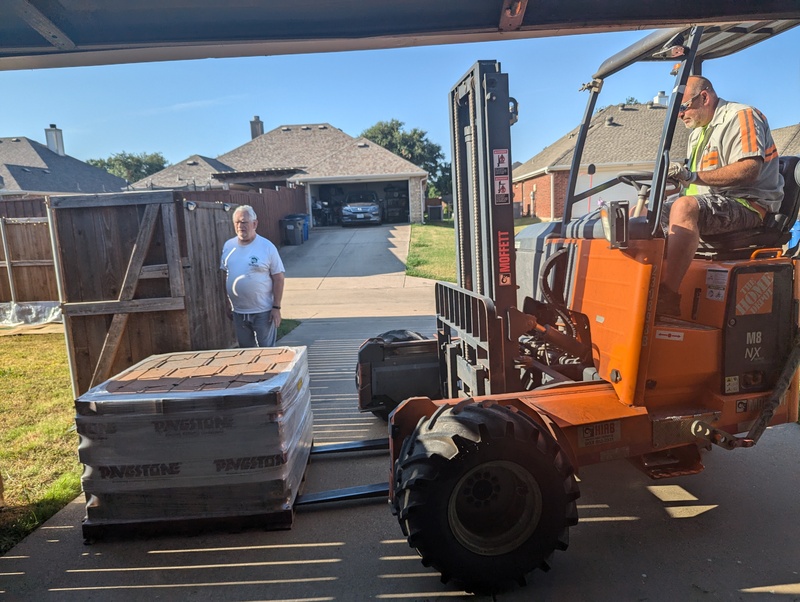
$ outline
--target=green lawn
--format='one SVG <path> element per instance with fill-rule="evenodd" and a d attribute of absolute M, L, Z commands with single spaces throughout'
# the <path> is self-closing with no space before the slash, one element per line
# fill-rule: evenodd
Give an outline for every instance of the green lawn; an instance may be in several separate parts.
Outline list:
<path fill-rule="evenodd" d="M 2 392 L 0 396 L 0 466 L 5 488 L 5 506 L 0 513 L 0 553 L 4 553 L 31 531 L 79 494 L 81 468 L 77 457 L 78 437 L 74 430 L 74 408 L 64 338 L 60 333 L 0 337 L 0 376 L 2 380 Z"/>
<path fill-rule="evenodd" d="M 409 253 L 407 260 L 406 275 L 450 282 L 456 282 L 455 251 L 455 233 L 453 219 L 447 220 L 411 225 L 411 239 Z M 541 221 L 535 218 L 522 218 L 515 220 L 515 234 L 528 225 Z"/>

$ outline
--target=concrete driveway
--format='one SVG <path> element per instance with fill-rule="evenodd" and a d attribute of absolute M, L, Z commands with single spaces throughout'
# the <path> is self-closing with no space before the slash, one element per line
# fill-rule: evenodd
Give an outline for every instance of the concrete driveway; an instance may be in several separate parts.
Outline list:
<path fill-rule="evenodd" d="M 375 600 L 625 601 L 800 600 L 800 427 L 794 424 L 770 428 L 755 449 L 728 452 L 717 449 L 705 456 L 706 472 L 693 476 L 653 482 L 623 460 L 581 470 L 580 523 L 572 529 L 570 550 L 556 553 L 550 573 L 532 572 L 528 586 L 491 597 L 474 597 L 441 582 L 437 573 L 422 566 L 383 500 L 328 504 L 298 509 L 292 530 L 203 533 L 188 537 L 170 536 L 84 544 L 81 536 L 82 500 L 78 499 L 0 560 L 0 600 L 201 600 L 340 601 Z M 390 274 L 334 276 L 335 260 L 324 274 L 304 276 L 296 259 L 312 248 L 312 242 L 284 252 L 289 278 L 305 278 L 309 288 L 289 286 L 294 305 L 286 303 L 288 317 L 303 316 L 303 323 L 281 343 L 308 346 L 316 444 L 386 437 L 386 423 L 357 411 L 353 374 L 358 346 L 365 338 L 396 327 L 431 332 L 435 324 L 432 314 L 415 314 L 416 306 L 397 301 L 417 294 L 393 271 L 396 286 L 384 289 L 385 304 L 397 303 L 398 316 L 346 316 L 350 305 L 362 306 L 366 287 L 351 288 L 350 302 L 345 302 L 346 278 L 388 278 Z M 305 493 L 388 480 L 389 468 L 386 452 L 313 456 L 306 475 Z M 346 266 L 349 243 L 325 243 L 326 238 L 352 237 L 355 244 L 374 244 L 392 254 L 403 247 L 393 227 L 312 232 L 318 246 L 344 244 L 337 255 Z M 383 232 L 384 242 L 362 242 Z M 335 291 L 341 302 L 328 303 L 333 296 L 325 291 Z"/>
<path fill-rule="evenodd" d="M 435 312 L 433 290 L 434 281 L 405 276 L 405 264 L 409 248 L 410 224 L 344 228 L 330 227 L 312 229 L 309 239 L 302 245 L 283 247 L 280 251 L 286 268 L 287 284 L 282 306 L 284 316 L 299 319 L 318 317 L 382 317 L 404 315 L 431 315 Z"/>

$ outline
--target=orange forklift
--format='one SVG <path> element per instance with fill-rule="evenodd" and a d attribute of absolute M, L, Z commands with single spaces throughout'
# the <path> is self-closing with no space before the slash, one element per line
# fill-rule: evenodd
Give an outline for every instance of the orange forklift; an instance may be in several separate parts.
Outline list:
<path fill-rule="evenodd" d="M 655 480 L 702 471 L 701 450 L 716 446 L 733 451 L 755 445 L 768 426 L 798 420 L 798 270 L 793 248 L 785 251 L 800 205 L 800 168 L 797 157 L 779 158 L 786 193 L 779 213 L 766 215 L 761 229 L 705 239 L 681 287 L 681 316 L 675 319 L 654 314 L 666 243 L 659 222 L 663 200 L 675 188 L 667 179 L 670 146 L 688 76 L 701 73 L 704 61 L 725 56 L 800 24 L 796 20 L 661 29 L 605 61 L 582 90 L 590 96 L 576 142 L 562 221 L 530 225 L 515 238 L 510 189 L 510 127 L 516 119 L 516 102 L 509 96 L 507 77 L 496 62 L 479 61 L 450 91 L 458 284 L 436 283 L 436 338 L 424 340 L 369 339 L 360 350 L 357 377 L 361 409 L 389 415 L 392 470 L 389 501 L 409 542 L 427 565 L 471 591 L 493 591 L 524 579 L 533 568 L 549 569 L 552 552 L 567 549 L 569 527 L 578 523 L 576 471 L 587 465 L 626 457 Z M 665 61 L 675 78 L 658 149 L 651 173 L 625 173 L 585 191 L 576 192 L 582 153 L 604 79 L 638 61 Z M 638 199 L 635 209 L 626 201 L 613 201 L 583 216 L 572 216 L 576 204 L 615 186 L 633 186 Z M 402 383 L 402 400 L 391 388 Z"/>

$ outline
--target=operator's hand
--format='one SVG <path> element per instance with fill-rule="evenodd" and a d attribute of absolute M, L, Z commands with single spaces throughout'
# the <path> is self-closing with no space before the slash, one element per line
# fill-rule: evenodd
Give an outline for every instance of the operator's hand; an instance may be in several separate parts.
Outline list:
<path fill-rule="evenodd" d="M 670 162 L 668 170 L 668 177 L 674 180 L 676 180 L 683 184 L 688 184 L 693 182 L 696 180 L 697 176 L 696 172 L 690 171 L 683 163 L 675 162 Z"/>
<path fill-rule="evenodd" d="M 276 328 L 279 328 L 282 320 L 280 308 L 273 307 L 271 311 L 271 319 L 275 325 Z"/>

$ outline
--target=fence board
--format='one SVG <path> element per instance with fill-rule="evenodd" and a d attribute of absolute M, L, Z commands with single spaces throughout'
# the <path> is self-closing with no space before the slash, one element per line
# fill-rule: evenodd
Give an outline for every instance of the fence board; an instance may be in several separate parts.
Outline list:
<path fill-rule="evenodd" d="M 148 203 L 122 194 L 86 198 L 82 204 L 52 198 L 51 213 L 61 274 L 61 299 L 68 339 L 74 394 L 79 395 L 98 382 L 153 354 L 187 349 L 189 344 L 183 296 L 171 297 L 171 291 L 182 287 L 170 285 L 170 278 L 150 278 L 138 283 L 144 266 L 163 266 L 166 262 L 165 246 L 178 244 L 172 221 L 163 224 L 160 207 L 173 205 L 172 195 L 147 195 Z M 155 327 L 165 329 L 170 336 L 158 338 L 161 348 L 153 348 Z M 118 202 L 121 197 L 135 202 L 125 204 Z M 154 321 L 153 312 L 165 316 Z M 176 278 L 183 275 L 177 270 Z"/>
<path fill-rule="evenodd" d="M 282 243 L 282 239 L 279 221 L 289 214 L 306 214 L 305 188 L 301 186 L 293 188 L 280 188 L 276 190 L 264 190 L 260 193 L 256 192 L 236 191 L 182 191 L 178 193 L 184 200 L 226 203 L 234 207 L 240 205 L 249 205 L 253 207 L 258 217 L 258 225 L 257 232 L 274 243 L 279 248 Z M 233 228 L 231 223 L 230 232 L 233 237 Z"/>
<path fill-rule="evenodd" d="M 27 197 L 23 199 L 9 199 L 5 198 L 0 201 L 0 217 L 9 218 L 40 217 L 46 217 L 47 213 L 44 197 Z"/>
<path fill-rule="evenodd" d="M 58 295 L 54 275 L 54 266 L 50 244 L 47 218 L 0 218 L 0 236 L 3 240 L 0 246 L 0 302 L 19 302 L 58 301 Z M 9 277 L 9 268 L 13 278 L 13 289 Z M 6 258 L 6 248 L 10 256 Z"/>

